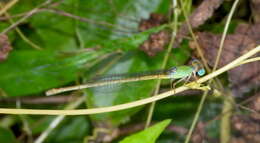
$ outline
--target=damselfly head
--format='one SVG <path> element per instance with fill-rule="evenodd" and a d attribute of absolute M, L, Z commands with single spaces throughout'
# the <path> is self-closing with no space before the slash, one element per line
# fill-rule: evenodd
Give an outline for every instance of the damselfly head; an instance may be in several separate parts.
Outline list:
<path fill-rule="evenodd" d="M 192 65 L 194 69 L 194 70 L 198 76 L 202 76 L 206 74 L 206 72 L 203 66 L 200 62 L 201 61 L 195 60 L 192 61 Z"/>

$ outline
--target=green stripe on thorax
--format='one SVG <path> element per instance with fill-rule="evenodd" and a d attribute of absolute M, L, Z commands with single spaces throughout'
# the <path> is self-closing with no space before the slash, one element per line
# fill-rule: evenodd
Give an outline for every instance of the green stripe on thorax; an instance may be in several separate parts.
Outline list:
<path fill-rule="evenodd" d="M 172 79 L 178 79 L 190 76 L 192 73 L 194 69 L 192 68 L 194 67 L 188 66 L 182 65 L 184 66 L 178 66 L 173 68 L 168 71 L 169 77 L 170 75 Z"/>

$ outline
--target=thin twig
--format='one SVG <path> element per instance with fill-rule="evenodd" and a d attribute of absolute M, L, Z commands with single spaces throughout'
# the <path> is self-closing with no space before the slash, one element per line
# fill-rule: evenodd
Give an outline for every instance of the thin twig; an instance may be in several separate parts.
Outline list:
<path fill-rule="evenodd" d="M 216 70 L 219 63 L 219 62 L 221 55 L 224 45 L 225 40 L 229 26 L 233 15 L 235 11 L 235 7 L 236 8 L 239 1 L 240 0 L 235 0 L 235 2 L 233 4 L 227 19 L 227 21 L 225 25 L 224 30 L 222 35 L 220 44 L 219 48 L 215 62 L 213 69 L 214 72 Z"/>
<path fill-rule="evenodd" d="M 192 29 L 192 26 L 188 17 L 183 6 L 182 1 L 181 2 L 181 6 L 183 13 L 184 16 L 186 21 L 186 24 L 194 42 L 196 47 L 197 53 L 198 51 L 199 56 L 202 60 L 202 62 L 208 73 L 212 72 L 208 65 L 208 63 L 205 57 L 204 56 L 204 55 L 197 39 Z M 215 87 L 217 87 L 222 90 L 223 88 L 223 87 L 219 80 L 217 79 L 212 82 L 217 86 Z"/>
<path fill-rule="evenodd" d="M 27 15 L 28 12 L 31 12 L 29 11 L 25 12 L 24 12 L 17 14 L 9 16 L 11 17 L 2 16 L 0 17 L 0 21 L 5 21 L 9 19 L 9 18 L 13 18 L 11 19 L 16 18 L 22 17 L 26 15 Z M 41 8 L 39 9 L 38 10 L 38 11 L 34 13 L 34 14 L 46 11 L 46 10 Z"/>
<path fill-rule="evenodd" d="M 3 8 L 0 9 L 0 17 L 2 15 L 9 9 L 19 1 L 17 0 L 11 0 L 10 2 L 6 4 Z"/>
<path fill-rule="evenodd" d="M 67 95 L 60 95 L 62 96 L 58 96 L 42 97 L 24 97 L 12 98 L 14 97 L 10 98 L 0 98 L 0 104 L 9 103 L 13 103 L 17 101 L 18 100 L 23 104 L 39 104 L 37 105 L 42 104 L 63 104 L 74 101 L 77 97 L 74 95 L 69 96 Z"/>
<path fill-rule="evenodd" d="M 237 5 L 238 0 L 236 0 L 233 5 L 231 10 L 229 14 L 228 20 L 227 20 L 226 24 L 222 37 L 222 39 L 218 53 L 218 57 L 217 57 L 213 70 L 213 74 L 214 72 L 215 71 L 219 61 L 219 59 L 218 59 L 222 51 L 224 43 L 225 38 L 227 33 L 228 27 L 229 25 L 234 12 Z M 208 94 L 208 92 L 206 92 L 204 93 L 199 106 L 198 108 L 195 116 L 191 127 L 187 136 L 185 140 L 185 143 L 188 143 L 189 142 L 194 129 L 199 117 L 200 116 L 197 116 L 198 113 L 199 115 L 202 109 L 201 106 L 203 106 L 206 98 Z M 214 79 L 215 78 L 211 78 L 209 82 L 210 85 Z M 200 51 L 199 49 L 198 51 Z"/>
<path fill-rule="evenodd" d="M 233 99 L 231 91 L 228 91 L 225 97 L 223 105 L 223 109 L 222 110 L 223 116 L 221 117 L 220 126 L 221 131 L 220 132 L 220 137 L 221 143 L 228 143 L 230 142 L 231 134 L 231 123 L 230 121 L 233 114 L 234 104 L 234 97 Z"/>
<path fill-rule="evenodd" d="M 199 105 L 197 109 L 197 111 L 195 115 L 191 126 L 185 139 L 185 143 L 189 143 L 190 139 L 192 135 L 193 131 L 194 130 L 198 120 L 201 112 L 204 105 L 204 103 L 208 94 L 208 91 L 207 91 L 205 92 L 204 92 L 199 104 Z"/>
<path fill-rule="evenodd" d="M 197 50 L 199 55 L 202 60 L 203 64 L 208 72 L 210 71 L 210 68 L 209 68 L 206 60 L 201 49 L 199 43 L 198 45 L 198 41 L 192 29 L 192 27 L 190 23 L 190 21 L 184 8 L 184 6 L 181 0 L 180 3 L 184 17 L 185 17 L 186 23 L 187 26 L 190 34 L 191 34 L 192 38 L 195 42 L 196 50 Z"/>
<path fill-rule="evenodd" d="M 177 0 L 173 0 L 173 4 L 171 5 L 173 5 L 174 13 L 175 13 L 174 18 L 172 22 L 174 24 L 173 27 L 172 31 L 171 40 L 169 44 L 165 55 L 161 66 L 161 69 L 165 69 L 167 63 L 173 46 L 171 45 L 173 45 L 176 38 L 177 29 L 178 25 L 177 27 L 178 19 L 178 15 Z M 146 121 L 146 123 L 145 128 L 149 127 L 150 123 L 151 123 L 154 109 L 156 102 L 152 102 L 149 108 L 148 115 Z M 162 80 L 158 80 L 156 84 L 156 86 L 153 96 L 157 95 L 159 92 L 161 81 Z"/>
<path fill-rule="evenodd" d="M 15 27 L 15 29 L 19 36 L 28 44 L 32 47 L 38 50 L 39 50 L 43 49 L 41 48 L 26 37 L 18 27 Z M 15 23 L 14 22 L 8 13 L 7 11 L 5 14 L 11 24 Z"/>

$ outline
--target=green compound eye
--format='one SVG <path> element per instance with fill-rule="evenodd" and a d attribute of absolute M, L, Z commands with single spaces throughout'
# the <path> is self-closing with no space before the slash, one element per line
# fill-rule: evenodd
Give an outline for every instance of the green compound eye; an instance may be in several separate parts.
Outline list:
<path fill-rule="evenodd" d="M 205 69 L 201 69 L 197 71 L 197 73 L 200 77 L 201 76 L 205 75 L 206 72 Z"/>

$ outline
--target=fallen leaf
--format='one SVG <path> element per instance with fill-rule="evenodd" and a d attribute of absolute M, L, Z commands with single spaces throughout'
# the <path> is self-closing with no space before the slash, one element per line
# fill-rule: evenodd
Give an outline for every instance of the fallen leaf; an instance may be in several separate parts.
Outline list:
<path fill-rule="evenodd" d="M 259 30 L 260 25 L 254 25 L 252 26 L 243 24 L 243 25 L 238 26 L 235 33 L 227 35 L 224 45 L 220 60 L 218 66 L 221 67 L 229 63 L 235 59 L 246 53 L 258 45 L 260 41 L 260 28 Z M 229 79 L 234 96 L 241 96 L 245 93 L 250 91 L 252 88 L 256 88 L 259 84 L 260 78 L 260 61 L 255 62 L 243 65 L 228 71 Z M 199 43 L 203 50 L 205 56 L 210 66 L 214 66 L 220 43 L 221 35 L 218 35 L 206 32 L 201 32 L 197 34 Z"/>
<path fill-rule="evenodd" d="M 149 19 L 142 19 L 140 22 L 138 28 L 140 32 L 141 30 L 141 32 L 157 26 L 159 26 L 167 22 L 166 18 L 163 15 L 155 13 L 151 13 Z"/>
<path fill-rule="evenodd" d="M 205 139 L 207 139 L 207 135 L 205 129 L 206 126 L 205 125 L 203 122 L 198 122 L 197 126 L 192 135 L 191 139 L 192 143 L 200 143 L 205 142 Z"/>
<path fill-rule="evenodd" d="M 203 24 L 213 15 L 215 10 L 222 4 L 223 0 L 204 0 L 198 7 L 198 8 L 194 10 L 189 18 L 188 22 L 189 21 L 192 28 L 196 28 Z M 184 38 L 185 37 L 188 35 L 189 31 L 187 23 L 184 23 L 180 28 L 178 31 L 175 43 L 173 46 L 175 48 L 177 48 Z"/>
<path fill-rule="evenodd" d="M 170 39 L 170 35 L 167 31 L 163 30 L 163 31 L 158 32 L 151 35 L 150 36 L 148 40 L 143 43 L 140 47 L 140 49 L 146 53 L 146 54 L 150 56 L 154 56 L 159 52 L 163 51 L 165 46 L 169 41 Z"/>
<path fill-rule="evenodd" d="M 260 92 L 256 93 L 254 100 L 253 99 L 249 106 L 249 108 L 253 110 L 254 111 L 256 112 L 251 112 L 250 114 L 250 118 L 253 118 L 251 119 L 258 121 L 256 120 L 260 121 L 260 114 L 256 114 L 256 113 L 260 113 Z"/>
<path fill-rule="evenodd" d="M 251 6 L 252 16 L 254 20 L 254 22 L 260 22 L 260 1 L 258 0 L 250 0 Z"/>
<path fill-rule="evenodd" d="M 10 51 L 12 50 L 12 48 L 8 38 L 7 35 L 0 35 L 0 62 L 6 60 Z"/>
<path fill-rule="evenodd" d="M 241 115 L 236 115 L 232 117 L 232 123 L 233 128 L 240 136 L 236 138 L 235 136 L 233 139 L 234 140 L 246 140 L 246 142 L 255 143 L 259 143 L 260 137 L 260 128 L 259 121 L 260 120 L 256 121 L 252 119 L 247 116 Z"/>
<path fill-rule="evenodd" d="M 165 30 L 163 30 L 156 33 L 151 34 L 149 37 L 149 39 L 139 46 L 140 49 L 150 56 L 154 56 L 159 52 L 163 51 L 165 46 L 169 41 L 170 39 L 170 34 Z M 154 27 L 159 26 L 167 22 L 166 18 L 162 15 L 153 13 L 150 16 L 150 18 L 146 20 L 141 20 L 140 24 L 139 25 L 139 31 L 144 31 Z"/>

